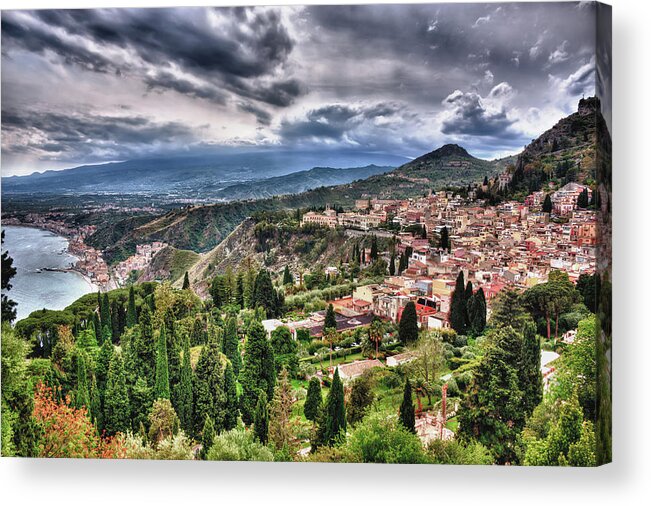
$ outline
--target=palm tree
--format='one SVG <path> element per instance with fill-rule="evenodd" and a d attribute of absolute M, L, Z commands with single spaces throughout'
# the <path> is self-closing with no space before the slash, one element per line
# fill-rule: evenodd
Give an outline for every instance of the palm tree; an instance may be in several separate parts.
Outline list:
<path fill-rule="evenodd" d="M 332 357 L 333 350 L 333 346 L 339 339 L 339 335 L 335 328 L 328 327 L 323 330 L 323 340 L 329 344 L 330 350 L 330 368 L 333 364 Z"/>
<path fill-rule="evenodd" d="M 378 354 L 379 344 L 382 340 L 383 334 L 383 328 L 382 323 L 378 320 L 374 320 L 371 324 L 368 331 L 369 337 L 370 340 L 375 343 L 375 358 L 378 359 Z"/>

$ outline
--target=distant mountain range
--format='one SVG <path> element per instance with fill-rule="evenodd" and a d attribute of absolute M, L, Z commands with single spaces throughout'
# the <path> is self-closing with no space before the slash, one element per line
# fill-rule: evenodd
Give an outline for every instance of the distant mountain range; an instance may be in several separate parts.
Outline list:
<path fill-rule="evenodd" d="M 333 186 L 320 186 L 300 193 L 253 200 L 234 200 L 230 202 L 176 209 L 143 223 L 139 220 L 126 220 L 101 227 L 89 238 L 90 244 L 105 251 L 107 261 L 116 262 L 131 254 L 137 244 L 160 240 L 176 248 L 198 252 L 205 252 L 213 248 L 246 218 L 259 211 L 266 211 L 323 206 L 327 204 L 350 206 L 356 199 L 374 196 L 382 198 L 400 198 L 421 196 L 431 190 L 436 190 L 449 185 L 458 186 L 480 181 L 486 176 L 492 176 L 498 172 L 498 164 L 473 157 L 462 146 L 447 145 L 403 165 L 387 173 L 385 168 L 360 168 L 374 171 L 378 169 L 383 172 L 365 178 Z M 270 188 L 274 186 L 272 182 L 261 187 Z M 244 192 L 256 192 L 242 188 Z"/>
<path fill-rule="evenodd" d="M 2 178 L 2 194 L 109 194 L 163 196 L 178 195 L 183 197 L 208 198 L 231 200 L 235 198 L 254 198 L 301 191 L 320 186 L 345 183 L 385 171 L 409 161 L 407 157 L 357 151 L 307 151 L 254 150 L 246 152 L 227 152 L 208 155 L 193 155 L 134 160 L 96 165 L 87 165 L 69 169 Z M 261 182 L 270 178 L 274 179 L 269 185 Z M 291 175 L 289 179 L 281 178 Z"/>
<path fill-rule="evenodd" d="M 375 175 L 387 173 L 396 167 L 386 166 L 369 165 L 364 167 L 340 169 L 328 167 L 316 167 L 312 169 L 250 182 L 234 184 L 216 192 L 217 197 L 224 200 L 239 200 L 260 199 L 274 196 L 300 193 L 323 186 L 332 186 L 349 183 Z"/>

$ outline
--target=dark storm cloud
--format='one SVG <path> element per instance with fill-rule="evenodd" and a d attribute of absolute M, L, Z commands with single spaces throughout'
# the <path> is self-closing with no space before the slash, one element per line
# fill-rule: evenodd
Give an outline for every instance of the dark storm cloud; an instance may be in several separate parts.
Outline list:
<path fill-rule="evenodd" d="M 178 93 L 184 95 L 208 100 L 215 103 L 222 105 L 226 103 L 226 95 L 220 90 L 213 86 L 209 85 L 196 84 L 186 79 L 178 78 L 168 72 L 159 72 L 154 75 L 144 77 L 144 82 L 149 90 L 156 90 L 160 91 L 169 90 L 173 90 Z"/>
<path fill-rule="evenodd" d="M 41 155 L 41 159 L 74 162 L 81 159 L 91 161 L 114 160 L 137 156 L 151 147 L 171 147 L 197 141 L 195 132 L 183 124 L 175 122 L 158 123 L 141 116 L 66 115 L 57 113 L 2 110 L 2 125 L 5 136 L 10 137 L 14 134 L 26 137 L 27 141 L 21 144 L 10 144 L 3 146 L 3 154 L 33 153 Z"/>
<path fill-rule="evenodd" d="M 238 105 L 238 109 L 244 112 L 252 114 L 256 117 L 258 123 L 262 125 L 270 125 L 272 117 L 269 112 L 258 107 L 254 105 L 249 102 L 240 102 Z"/>
<path fill-rule="evenodd" d="M 475 93 L 464 93 L 457 90 L 446 98 L 443 103 L 451 109 L 453 115 L 443 121 L 441 131 L 446 134 L 456 134 L 480 136 L 490 136 L 497 137 L 514 135 L 509 129 L 515 121 L 507 118 L 506 111 L 502 108 L 495 111 L 489 111 L 484 105 L 480 96 Z"/>
<path fill-rule="evenodd" d="M 35 53 L 50 53 L 58 55 L 64 62 L 76 64 L 85 69 L 102 72 L 112 69 L 121 72 L 137 71 L 138 62 L 130 59 L 128 54 L 135 54 L 144 63 L 164 69 L 173 67 L 214 85 L 215 81 L 222 83 L 229 91 L 278 106 L 287 106 L 301 93 L 302 88 L 295 78 L 269 82 L 256 82 L 260 79 L 273 79 L 275 72 L 284 65 L 295 44 L 276 10 L 258 10 L 253 8 L 227 9 L 181 8 L 176 9 L 116 9 L 9 12 L 3 15 L 3 45 L 22 48 Z M 148 87 L 163 88 L 221 103 L 220 93 L 209 85 L 200 86 L 162 69 L 157 76 L 148 75 L 145 80 Z M 112 48 L 127 51 L 123 59 L 117 57 L 111 60 L 103 55 Z"/>
<path fill-rule="evenodd" d="M 331 104 L 308 111 L 304 119 L 292 120 L 286 120 L 281 123 L 280 134 L 283 139 L 293 141 L 303 139 L 340 139 L 346 134 L 361 126 L 368 124 L 368 121 L 381 116 L 396 116 L 402 108 L 398 104 L 382 103 L 370 105 L 356 106 L 340 104 Z"/>

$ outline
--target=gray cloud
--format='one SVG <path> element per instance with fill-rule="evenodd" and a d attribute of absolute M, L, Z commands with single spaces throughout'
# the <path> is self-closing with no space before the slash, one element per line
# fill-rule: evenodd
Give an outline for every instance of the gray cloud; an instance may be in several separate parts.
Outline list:
<path fill-rule="evenodd" d="M 211 145 L 341 146 L 345 149 L 390 150 L 400 155 L 416 156 L 445 142 L 457 142 L 484 156 L 512 153 L 574 108 L 579 97 L 609 83 L 610 61 L 595 70 L 596 10 L 594 3 L 429 4 L 281 7 L 5 11 L 2 17 L 2 100 L 6 111 L 21 111 L 19 121 L 12 112 L 3 113 L 3 152 L 25 155 L 22 164 L 48 167 L 50 160 L 65 160 L 75 164 L 149 153 L 186 143 L 195 149 L 197 132 L 191 125 L 207 125 L 200 137 Z M 13 170 L 13 160 L 4 161 L 3 170 Z"/>
<path fill-rule="evenodd" d="M 145 117 L 139 116 L 66 115 L 58 113 L 40 113 L 32 111 L 24 111 L 2 110 L 3 142 L 3 155 L 28 154 L 35 154 L 46 160 L 76 163 L 80 160 L 94 162 L 123 159 L 140 156 L 146 152 L 154 152 L 158 149 L 175 148 L 198 140 L 194 130 L 180 123 L 174 122 L 159 123 Z M 19 143 L 11 142 L 17 138 L 26 140 Z"/>

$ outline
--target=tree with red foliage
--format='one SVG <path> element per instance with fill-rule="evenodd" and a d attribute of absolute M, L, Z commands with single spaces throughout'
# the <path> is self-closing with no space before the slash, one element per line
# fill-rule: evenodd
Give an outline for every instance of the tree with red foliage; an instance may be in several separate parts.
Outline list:
<path fill-rule="evenodd" d="M 88 417 L 86 407 L 78 408 L 72 406 L 69 397 L 62 401 L 57 400 L 57 396 L 53 389 L 41 383 L 36 386 L 34 401 L 34 417 L 38 422 L 42 432 L 39 447 L 39 457 L 72 458 L 126 458 L 126 449 L 122 436 L 102 438 L 97 434 L 97 430 Z"/>

